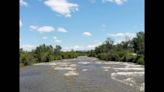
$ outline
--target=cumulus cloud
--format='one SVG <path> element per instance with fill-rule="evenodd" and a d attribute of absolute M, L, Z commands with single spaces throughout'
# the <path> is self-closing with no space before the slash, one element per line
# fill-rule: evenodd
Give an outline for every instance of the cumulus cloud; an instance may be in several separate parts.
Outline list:
<path fill-rule="evenodd" d="M 41 26 L 43 27 L 39 27 L 37 30 L 37 31 L 42 32 L 51 32 L 55 30 L 52 26 Z"/>
<path fill-rule="evenodd" d="M 112 34 L 114 33 L 109 33 L 108 36 L 117 37 L 125 37 L 126 36 L 135 37 L 136 33 L 130 33 L 127 32 L 123 33 L 118 33 Z"/>
<path fill-rule="evenodd" d="M 35 30 L 39 27 L 37 26 L 31 25 L 30 28 L 31 30 Z"/>
<path fill-rule="evenodd" d="M 31 25 L 30 27 L 31 31 L 37 31 L 41 33 L 46 32 L 51 32 L 55 31 L 55 28 L 51 26 L 42 26 L 38 27 L 38 26 Z"/>
<path fill-rule="evenodd" d="M 26 51 L 30 51 L 36 48 L 36 46 L 28 44 L 23 44 L 25 45 L 22 45 L 19 47 Z"/>
<path fill-rule="evenodd" d="M 87 36 L 91 36 L 93 35 L 89 32 L 83 32 L 83 35 Z"/>
<path fill-rule="evenodd" d="M 91 44 L 86 47 L 89 49 L 93 49 L 98 46 L 102 44 L 102 42 L 98 42 L 98 43 Z"/>
<path fill-rule="evenodd" d="M 55 35 L 53 38 L 53 39 L 55 43 L 61 43 L 63 41 L 59 40 Z"/>
<path fill-rule="evenodd" d="M 126 2 L 128 1 L 126 0 L 102 0 L 103 3 L 107 2 L 116 3 L 117 5 L 121 5 Z"/>
<path fill-rule="evenodd" d="M 93 49 L 98 46 L 102 44 L 102 42 L 94 42 L 93 44 L 85 45 L 86 46 L 82 45 L 78 45 L 78 44 L 68 47 L 63 47 L 63 49 L 61 50 L 65 51 L 78 50 L 89 50 Z"/>
<path fill-rule="evenodd" d="M 136 36 L 136 33 L 130 33 L 127 32 L 123 33 L 111 33 L 107 34 L 108 36 L 114 39 L 115 43 L 113 44 L 117 44 L 123 41 L 125 41 L 130 40 Z"/>
<path fill-rule="evenodd" d="M 68 32 L 65 28 L 61 27 L 60 26 L 57 30 L 57 31 L 62 32 Z"/>
<path fill-rule="evenodd" d="M 76 49 L 82 48 L 78 45 L 76 45 L 74 46 L 72 47 Z"/>
<path fill-rule="evenodd" d="M 63 47 L 63 49 L 61 50 L 65 51 L 78 50 L 85 50 L 85 48 L 83 46 L 79 45 L 72 45 L 74 46 L 67 47 Z"/>
<path fill-rule="evenodd" d="M 28 5 L 28 3 L 24 0 L 19 0 L 20 6 L 23 6 L 27 7 Z"/>
<path fill-rule="evenodd" d="M 31 25 L 30 27 L 30 31 L 34 31 L 43 32 L 50 32 L 55 31 L 55 28 L 51 26 L 39 26 Z M 62 27 L 58 27 L 56 31 L 65 33 L 68 32 L 65 28 Z"/>
<path fill-rule="evenodd" d="M 123 41 L 125 41 L 125 39 L 121 38 L 116 38 L 118 39 L 114 39 L 114 44 L 118 44 L 122 42 Z"/>
<path fill-rule="evenodd" d="M 95 48 L 97 46 L 93 45 L 89 45 L 86 47 L 91 48 Z"/>
<path fill-rule="evenodd" d="M 78 11 L 78 9 L 79 5 L 77 4 L 68 2 L 68 0 L 45 0 L 44 4 L 51 8 L 52 10 L 66 17 L 71 17 L 71 13 L 76 12 L 74 11 Z"/>

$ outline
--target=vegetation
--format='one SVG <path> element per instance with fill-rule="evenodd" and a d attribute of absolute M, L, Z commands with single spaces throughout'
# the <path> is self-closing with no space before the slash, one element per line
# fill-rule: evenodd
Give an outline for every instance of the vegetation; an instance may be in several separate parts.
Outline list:
<path fill-rule="evenodd" d="M 69 51 L 65 52 L 61 51 L 62 47 L 58 45 L 57 44 L 55 48 L 54 49 L 51 45 L 47 46 L 44 44 L 42 45 L 41 45 L 37 47 L 35 48 L 37 49 L 30 51 L 32 52 L 23 51 L 23 49 L 20 49 L 20 67 L 33 64 L 35 63 L 48 62 L 55 60 L 67 59 L 71 58 L 75 58 L 80 55 L 86 55 L 86 52 L 82 51 L 76 51 L 76 52 L 72 50 L 73 51 Z"/>
<path fill-rule="evenodd" d="M 128 62 L 132 62 L 140 64 L 144 64 L 144 32 L 138 32 L 136 35 L 136 37 L 132 39 L 128 39 L 125 41 L 123 41 L 119 44 L 115 44 L 114 46 L 114 40 L 113 42 L 111 38 L 107 38 L 107 40 L 101 45 L 95 48 L 95 50 L 92 50 L 90 51 L 88 56 L 92 57 L 96 57 L 102 60 L 111 61 L 119 61 Z"/>
<path fill-rule="evenodd" d="M 62 47 L 58 45 L 55 46 L 55 48 L 52 46 L 51 45 L 47 46 L 44 44 L 41 45 L 37 47 L 33 50 L 29 52 L 25 51 L 22 50 L 24 49 L 20 49 L 20 67 L 27 66 L 25 65 L 30 65 L 35 63 L 48 62 L 55 60 L 57 60 L 75 58 L 79 56 L 83 55 L 83 56 L 96 57 L 102 60 L 111 61 L 119 61 L 128 62 L 132 62 L 140 64 L 144 64 L 144 32 L 138 32 L 135 38 L 131 39 L 127 39 L 126 41 L 122 41 L 122 42 L 118 44 L 114 44 L 114 42 L 111 38 L 107 38 L 107 40 L 101 45 L 95 48 L 95 50 L 85 51 L 74 51 L 74 50 L 63 52 L 65 51 L 61 51 Z"/>

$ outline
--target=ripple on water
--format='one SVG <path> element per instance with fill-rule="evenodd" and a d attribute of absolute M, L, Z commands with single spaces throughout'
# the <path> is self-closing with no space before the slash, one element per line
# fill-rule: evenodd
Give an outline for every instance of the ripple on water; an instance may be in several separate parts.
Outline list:
<path fill-rule="evenodd" d="M 74 71 L 69 71 L 63 75 L 68 76 L 78 76 L 80 74 L 78 72 Z"/>
<path fill-rule="evenodd" d="M 144 76 L 144 72 L 115 72 L 117 73 L 112 73 L 111 76 L 111 78 L 120 82 L 134 87 L 140 90 L 141 91 L 145 90 L 144 89 L 144 80 L 140 80 L 140 81 L 137 80 Z"/>
<path fill-rule="evenodd" d="M 82 71 L 88 71 L 88 69 L 82 69 Z"/>

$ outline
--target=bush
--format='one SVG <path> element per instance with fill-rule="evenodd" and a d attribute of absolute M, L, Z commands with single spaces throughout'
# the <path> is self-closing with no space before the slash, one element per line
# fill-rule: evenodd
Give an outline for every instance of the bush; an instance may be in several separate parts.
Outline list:
<path fill-rule="evenodd" d="M 41 58 L 41 62 L 49 62 L 49 58 L 48 53 L 43 53 L 43 55 L 39 58 Z"/>
<path fill-rule="evenodd" d="M 132 52 L 128 51 L 121 51 L 117 54 L 119 54 L 118 57 L 119 55 L 118 59 L 119 57 L 119 61 L 128 62 L 134 62 L 136 58 L 136 56 L 134 56 Z"/>
<path fill-rule="evenodd" d="M 60 54 L 63 60 L 64 59 L 75 58 L 79 55 L 77 53 L 72 51 L 73 52 L 61 52 Z"/>
<path fill-rule="evenodd" d="M 111 58 L 108 60 L 113 61 L 118 61 L 119 60 L 119 56 L 116 54 L 115 53 L 111 54 L 110 56 L 107 56 Z"/>
<path fill-rule="evenodd" d="M 80 55 L 86 55 L 89 53 L 85 51 L 85 52 L 78 51 L 76 52 L 72 50 L 72 51 L 63 52 L 61 51 L 61 47 L 57 45 L 56 48 L 54 48 L 50 45 L 51 46 L 47 46 L 44 44 L 42 45 L 41 45 L 37 47 L 35 47 L 37 48 L 29 52 L 25 51 L 22 50 L 24 49 L 20 49 L 19 51 L 20 55 L 20 61 L 19 63 L 20 67 L 33 64 L 36 63 L 47 62 L 55 60 L 58 60 L 71 58 L 75 58 Z"/>
<path fill-rule="evenodd" d="M 139 64 L 140 64 L 144 65 L 144 56 L 137 56 L 137 58 L 136 62 Z"/>
<path fill-rule="evenodd" d="M 112 59 L 111 55 L 109 54 L 111 53 L 100 53 L 97 55 L 97 59 L 98 58 L 101 60 L 111 61 Z"/>
<path fill-rule="evenodd" d="M 54 60 L 61 60 L 62 58 L 62 56 L 60 55 L 56 55 L 54 58 Z"/>
<path fill-rule="evenodd" d="M 36 62 L 36 60 L 34 56 L 30 53 L 21 53 L 20 56 L 20 60 L 21 66 L 24 66 L 34 64 L 32 63 Z"/>
<path fill-rule="evenodd" d="M 95 52 L 91 50 L 88 54 L 89 57 L 96 57 L 96 53 Z"/>
<path fill-rule="evenodd" d="M 119 61 L 120 59 L 120 58 L 116 51 L 113 51 L 110 56 L 111 56 L 111 61 Z"/>
<path fill-rule="evenodd" d="M 49 60 L 49 61 L 53 61 L 55 59 L 54 55 L 50 55 L 48 56 Z"/>
<path fill-rule="evenodd" d="M 135 60 L 135 56 L 131 55 L 133 54 L 129 52 L 127 52 L 126 57 L 126 62 L 133 62 Z"/>

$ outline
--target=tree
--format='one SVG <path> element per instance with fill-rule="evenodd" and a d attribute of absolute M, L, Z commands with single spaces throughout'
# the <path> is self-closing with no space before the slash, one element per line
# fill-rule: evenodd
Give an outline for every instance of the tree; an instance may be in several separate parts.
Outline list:
<path fill-rule="evenodd" d="M 107 38 L 106 42 L 105 40 L 105 43 L 107 50 L 111 49 L 113 45 L 114 41 L 110 38 Z"/>
<path fill-rule="evenodd" d="M 135 52 L 139 54 L 144 54 L 144 32 L 138 32 L 137 35 L 133 40 L 133 47 Z"/>
<path fill-rule="evenodd" d="M 60 45 L 56 45 L 55 50 L 54 48 L 54 53 L 55 55 L 59 54 L 60 50 L 61 52 L 62 47 Z"/>
<path fill-rule="evenodd" d="M 136 62 L 134 63 L 138 62 L 143 64 L 144 63 L 144 59 L 143 58 L 139 59 L 135 59 L 140 56 L 143 57 L 144 51 L 144 33 L 142 32 L 138 32 L 136 37 L 132 39 L 132 37 L 128 36 L 129 35 L 125 36 L 125 41 L 120 42 L 122 43 L 116 44 L 114 46 L 113 42 L 114 43 L 112 39 L 111 38 L 107 38 L 102 45 L 97 46 L 95 49 L 96 50 L 92 50 L 89 52 L 89 56 L 94 56 L 100 59 L 110 61 L 110 60 L 115 61 L 119 61 L 132 62 Z M 137 61 L 138 60 L 140 61 Z"/>
<path fill-rule="evenodd" d="M 38 60 L 40 62 L 47 62 L 51 59 L 49 59 L 51 54 L 52 56 L 53 53 L 53 47 L 51 45 L 47 46 L 44 44 L 41 45 L 37 47 L 36 46 L 36 50 L 34 50 L 35 56 Z"/>

